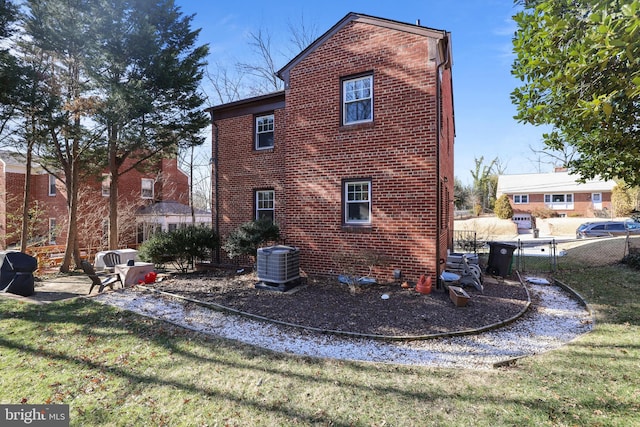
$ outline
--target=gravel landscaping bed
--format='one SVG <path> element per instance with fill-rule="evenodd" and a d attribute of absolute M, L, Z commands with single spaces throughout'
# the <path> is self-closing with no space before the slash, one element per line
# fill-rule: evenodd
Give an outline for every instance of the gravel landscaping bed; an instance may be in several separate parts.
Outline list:
<path fill-rule="evenodd" d="M 388 284 L 369 284 L 357 286 L 355 291 L 334 279 L 310 279 L 286 292 L 256 288 L 257 279 L 255 274 L 233 275 L 221 271 L 196 274 L 173 275 L 168 279 L 149 285 L 154 289 L 194 300 L 216 304 L 253 315 L 267 318 L 281 322 L 330 331 L 370 335 L 393 336 L 420 336 L 456 332 L 486 327 L 513 318 L 526 308 L 528 301 L 527 292 L 519 282 L 486 280 L 483 293 L 470 286 L 465 289 L 472 298 L 466 307 L 456 307 L 449 298 L 449 293 L 441 289 L 435 289 L 428 295 L 419 294 L 413 287 L 403 288 L 400 283 Z"/>
<path fill-rule="evenodd" d="M 482 369 L 489 369 L 514 359 L 558 348 L 592 328 L 592 315 L 574 296 L 558 286 L 528 283 L 532 304 L 524 315 L 509 325 L 478 334 L 424 339 L 388 341 L 370 338 L 318 332 L 232 314 L 141 288 L 129 288 L 115 292 L 106 292 L 95 297 L 98 301 L 205 333 L 251 344 L 275 351 L 298 355 L 374 362 Z M 314 290 L 315 282 L 290 293 L 257 290 L 249 285 L 251 276 L 235 276 L 240 282 L 213 279 L 214 275 L 207 274 L 197 278 L 176 276 L 156 284 L 155 289 L 198 300 L 209 294 L 209 302 L 234 301 L 232 289 L 244 289 L 242 297 L 238 296 L 235 308 L 251 311 L 252 306 L 259 315 L 258 306 L 269 307 L 270 316 L 277 320 L 302 322 L 314 319 L 326 329 L 344 328 L 365 333 L 402 335 L 461 330 L 442 319 L 452 318 L 452 313 L 469 313 L 469 318 L 457 314 L 456 321 L 464 327 L 490 323 L 496 319 L 490 310 L 481 314 L 482 296 L 475 293 L 468 307 L 455 307 L 443 291 L 437 290 L 428 295 L 421 295 L 412 290 L 372 286 L 352 295 L 347 286 L 328 284 L 336 295 L 328 300 L 317 299 L 320 289 Z M 494 283 L 499 289 L 510 289 L 513 293 L 506 297 L 492 296 L 490 283 L 486 280 L 485 297 L 504 301 L 503 314 L 522 308 L 524 287 L 518 285 Z M 353 310 L 351 297 L 358 298 L 370 305 L 366 322 L 357 316 L 349 323 L 328 320 L 331 316 L 306 313 L 303 309 L 333 313 L 339 318 Z M 403 300 L 410 306 L 395 314 L 390 310 L 383 310 L 379 304 Z M 277 318 L 275 307 L 297 314 Z M 379 316 L 396 322 L 385 325 L 375 317 Z M 217 282 L 218 291 L 205 291 L 206 287 L 214 287 Z M 385 301 L 380 298 L 382 291 L 390 295 Z M 419 320 L 408 321 L 417 312 Z"/>

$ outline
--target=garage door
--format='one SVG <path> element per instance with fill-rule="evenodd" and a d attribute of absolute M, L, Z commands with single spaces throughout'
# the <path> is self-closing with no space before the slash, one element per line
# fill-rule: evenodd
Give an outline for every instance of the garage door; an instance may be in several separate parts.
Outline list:
<path fill-rule="evenodd" d="M 517 223 L 518 230 L 519 229 L 531 229 L 532 227 L 532 222 L 531 215 L 529 214 L 517 214 L 512 217 L 512 220 Z"/>

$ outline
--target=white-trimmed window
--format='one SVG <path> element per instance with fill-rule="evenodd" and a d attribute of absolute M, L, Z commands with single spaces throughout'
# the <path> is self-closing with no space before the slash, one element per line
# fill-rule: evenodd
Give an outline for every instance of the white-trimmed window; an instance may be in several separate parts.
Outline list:
<path fill-rule="evenodd" d="M 515 204 L 527 204 L 529 203 L 529 199 L 528 194 L 517 194 L 513 196 L 514 205 Z"/>
<path fill-rule="evenodd" d="M 49 244 L 56 244 L 57 225 L 56 220 L 55 218 L 49 218 L 49 228 L 48 230 Z"/>
<path fill-rule="evenodd" d="M 50 174 L 48 175 L 49 181 L 49 186 L 48 195 L 51 196 L 55 196 L 57 191 L 56 186 L 56 178 L 54 175 Z"/>
<path fill-rule="evenodd" d="M 343 125 L 369 122 L 373 121 L 373 75 L 369 75 L 356 78 L 342 80 L 342 97 Z"/>
<path fill-rule="evenodd" d="M 110 174 L 102 174 L 101 191 L 102 196 L 108 197 L 110 194 L 110 182 L 111 182 L 110 178 Z"/>
<path fill-rule="evenodd" d="M 545 194 L 544 199 L 546 204 L 547 203 L 573 203 L 573 194 Z"/>
<path fill-rule="evenodd" d="M 344 225 L 370 225 L 372 208 L 371 203 L 371 180 L 348 180 L 343 182 L 344 218 Z"/>
<path fill-rule="evenodd" d="M 141 197 L 144 199 L 153 199 L 154 195 L 154 180 L 152 179 L 142 178 L 141 183 Z"/>
<path fill-rule="evenodd" d="M 602 193 L 592 193 L 592 202 L 595 203 L 601 203 L 602 201 Z"/>
<path fill-rule="evenodd" d="M 256 116 L 255 128 L 256 132 L 255 137 L 255 149 L 260 150 L 273 148 L 274 144 L 274 114 L 269 114 L 271 115 Z"/>
<path fill-rule="evenodd" d="M 274 190 L 259 190 L 255 192 L 255 201 L 256 211 L 255 216 L 256 220 L 268 220 L 274 223 L 275 213 L 275 194 Z"/>

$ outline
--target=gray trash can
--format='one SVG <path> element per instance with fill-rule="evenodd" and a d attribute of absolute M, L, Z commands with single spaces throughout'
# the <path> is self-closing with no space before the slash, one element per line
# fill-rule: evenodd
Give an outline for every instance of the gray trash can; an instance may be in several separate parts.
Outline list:
<path fill-rule="evenodd" d="M 538 238 L 539 236 L 539 230 L 538 228 L 534 228 L 533 231 L 533 236 L 534 238 Z"/>
<path fill-rule="evenodd" d="M 517 247 L 512 244 L 496 242 L 489 242 L 490 248 L 487 271 L 489 274 L 504 277 L 510 275 L 513 258 L 513 253 Z"/>

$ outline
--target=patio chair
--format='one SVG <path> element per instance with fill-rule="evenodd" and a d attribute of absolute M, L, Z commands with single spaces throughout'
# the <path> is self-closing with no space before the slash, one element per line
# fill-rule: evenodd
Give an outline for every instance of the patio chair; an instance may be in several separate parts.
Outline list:
<path fill-rule="evenodd" d="M 98 286 L 98 291 L 99 293 L 103 292 L 104 288 L 108 285 L 113 291 L 115 282 L 121 282 L 119 275 L 115 273 L 104 275 L 102 279 L 96 272 L 93 266 L 87 260 L 81 261 L 81 266 L 84 272 L 92 281 L 92 283 L 89 292 L 90 295 L 95 286 Z"/>
<path fill-rule="evenodd" d="M 109 273 L 113 273 L 115 269 L 115 265 L 121 263 L 120 255 L 118 253 L 114 252 L 108 252 L 103 256 L 103 261 L 105 265 L 105 270 Z"/>

